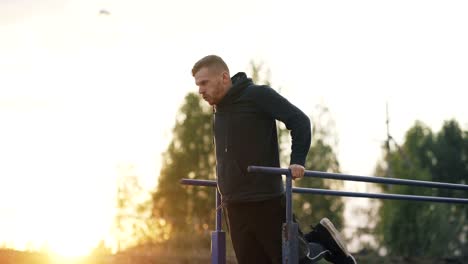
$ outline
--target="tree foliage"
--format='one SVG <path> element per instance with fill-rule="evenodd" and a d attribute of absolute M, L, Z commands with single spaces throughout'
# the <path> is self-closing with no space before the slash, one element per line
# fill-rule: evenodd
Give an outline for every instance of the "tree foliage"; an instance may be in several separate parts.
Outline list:
<path fill-rule="evenodd" d="M 379 211 L 379 220 L 376 231 L 380 241 L 390 254 L 412 256 L 441 256 L 468 255 L 467 238 L 468 226 L 467 221 L 467 207 L 462 205 L 401 201 L 383 201 Z M 419 122 L 407 131 L 402 151 L 393 150 L 387 153 L 385 159 L 389 163 L 385 166 L 381 166 L 377 173 L 384 176 L 390 167 L 395 177 L 428 181 L 436 181 L 467 184 L 468 178 L 468 131 L 463 132 L 455 120 L 446 121 L 440 132 L 434 134 L 430 128 Z M 401 194 L 424 195 L 432 195 L 452 197 L 467 197 L 463 192 L 451 190 L 401 186 L 383 186 L 384 191 Z"/>
<path fill-rule="evenodd" d="M 157 242 L 164 238 L 162 233 L 162 229 L 158 227 L 158 219 L 152 218 L 152 203 L 150 193 L 142 188 L 138 180 L 138 176 L 126 175 L 119 178 L 117 188 L 117 201 L 114 230 L 113 233 L 117 243 L 117 249 L 118 251 L 142 244 Z"/>
<path fill-rule="evenodd" d="M 183 178 L 200 179 L 215 179 L 215 163 L 212 132 L 212 111 L 202 103 L 199 96 L 194 93 L 189 93 L 186 98 L 178 114 L 175 126 L 173 130 L 173 139 L 163 157 L 163 164 L 160 173 L 158 186 L 156 191 L 153 195 L 154 217 L 164 219 L 168 236 L 180 246 L 187 242 L 189 247 L 197 243 L 209 243 L 209 231 L 214 229 L 215 192 L 213 188 L 186 186 L 182 186 L 179 181 Z"/>

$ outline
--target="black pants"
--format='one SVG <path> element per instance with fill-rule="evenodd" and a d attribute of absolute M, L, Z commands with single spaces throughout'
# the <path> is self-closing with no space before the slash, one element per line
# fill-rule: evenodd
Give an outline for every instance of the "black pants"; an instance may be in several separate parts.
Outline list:
<path fill-rule="evenodd" d="M 284 196 L 264 201 L 229 204 L 225 206 L 232 241 L 238 264 L 282 264 L 282 226 L 285 221 L 285 201 Z M 299 244 L 299 259 L 307 254 L 304 239 L 300 235 Z"/>

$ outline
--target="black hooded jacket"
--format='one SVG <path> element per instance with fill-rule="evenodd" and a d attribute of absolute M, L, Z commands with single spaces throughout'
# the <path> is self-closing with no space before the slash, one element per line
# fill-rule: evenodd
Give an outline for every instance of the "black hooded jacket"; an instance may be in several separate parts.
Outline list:
<path fill-rule="evenodd" d="M 224 203 L 255 201 L 261 201 L 280 196 L 284 192 L 281 175 L 269 175 L 257 173 L 247 173 L 247 167 L 251 165 L 279 167 L 279 156 L 276 120 L 282 121 L 291 132 L 292 140 L 292 150 L 290 164 L 304 165 L 306 156 L 310 147 L 311 133 L 309 118 L 300 110 L 268 86 L 255 85 L 250 78 L 247 78 L 246 74 L 241 72 L 232 77 L 232 86 L 216 107 L 214 118 L 214 128 L 217 164 L 217 177 L 218 187 Z"/>

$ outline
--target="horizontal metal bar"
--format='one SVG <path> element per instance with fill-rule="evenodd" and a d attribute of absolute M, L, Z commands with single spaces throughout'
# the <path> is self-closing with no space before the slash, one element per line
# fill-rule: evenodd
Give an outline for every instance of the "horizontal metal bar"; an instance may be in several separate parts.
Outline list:
<path fill-rule="evenodd" d="M 216 187 L 217 185 L 216 181 L 210 180 L 189 179 L 184 179 L 186 178 L 180 180 L 180 183 L 184 185 L 190 185 L 201 186 Z"/>
<path fill-rule="evenodd" d="M 343 191 L 339 191 L 320 189 L 306 188 L 302 188 L 296 187 L 292 189 L 294 193 L 300 193 L 315 194 L 337 196 L 353 197 L 364 198 L 372 198 L 394 200 L 422 201 L 428 202 L 451 203 L 468 204 L 468 199 L 458 198 L 439 197 L 429 196 L 406 195 L 398 194 L 391 194 L 369 193 L 351 192 Z"/>
<path fill-rule="evenodd" d="M 293 193 L 300 193 L 315 194 L 337 196 L 353 197 L 364 198 L 372 198 L 394 200 L 424 201 L 427 202 L 450 203 L 468 204 L 468 199 L 458 198 L 439 197 L 427 196 L 406 195 L 396 194 L 365 193 L 355 192 L 339 191 L 319 189 L 293 187 Z M 182 179 L 180 184 L 201 186 L 216 187 L 216 181 L 204 180 Z"/>
<path fill-rule="evenodd" d="M 468 185 L 447 183 L 437 182 L 421 181 L 417 180 L 411 180 L 392 178 L 377 177 L 373 176 L 361 176 L 345 174 L 334 173 L 330 173 L 317 171 L 306 171 L 304 176 L 309 177 L 324 178 L 328 179 L 343 180 L 363 182 L 379 183 L 386 184 L 404 185 L 424 187 L 435 188 L 440 188 L 462 190 L 468 190 Z M 288 173 L 288 169 L 268 167 L 256 166 L 249 166 L 248 169 L 249 172 L 255 172 L 273 174 L 280 174 L 285 175 Z"/>

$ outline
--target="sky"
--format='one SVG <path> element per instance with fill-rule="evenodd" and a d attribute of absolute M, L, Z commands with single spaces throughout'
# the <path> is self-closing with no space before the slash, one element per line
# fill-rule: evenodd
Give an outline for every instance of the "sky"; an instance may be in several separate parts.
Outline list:
<path fill-rule="evenodd" d="M 270 69 L 273 88 L 281 88 L 281 94 L 309 115 L 313 115 L 316 104 L 326 104 L 333 116 L 339 141 L 337 152 L 343 172 L 370 176 L 381 155 L 383 142 L 386 138 L 386 103 L 389 103 L 390 133 L 399 143 L 403 142 L 405 132 L 419 119 L 437 132 L 446 120 L 455 118 L 464 129 L 468 129 L 468 108 L 466 104 L 468 81 L 468 3 L 464 1 L 265 1 L 182 0 L 166 1 L 142 0 L 0 0 L 0 244 L 21 249 L 45 246 L 56 252 L 66 255 L 84 254 L 102 239 L 108 239 L 115 200 L 116 180 L 122 173 L 122 168 L 133 166 L 132 172 L 148 190 L 155 187 L 161 162 L 161 156 L 170 140 L 177 112 L 186 94 L 197 90 L 190 72 L 194 63 L 203 56 L 213 53 L 222 56 L 228 64 L 232 73 L 249 70 L 250 60 L 260 62 Z M 351 190 L 366 190 L 362 185 L 345 185 Z"/>

